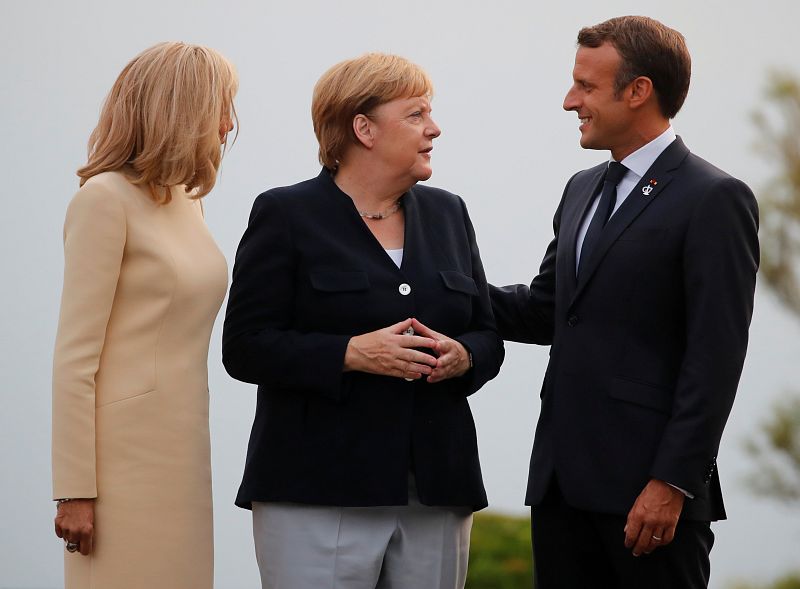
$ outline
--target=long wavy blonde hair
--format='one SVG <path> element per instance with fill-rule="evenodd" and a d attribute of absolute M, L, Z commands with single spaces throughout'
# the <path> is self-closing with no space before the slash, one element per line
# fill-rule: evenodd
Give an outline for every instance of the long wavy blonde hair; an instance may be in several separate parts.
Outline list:
<path fill-rule="evenodd" d="M 235 121 L 238 134 L 238 120 L 233 103 L 238 86 L 238 77 L 232 64 L 216 51 L 206 47 L 178 42 L 164 42 L 145 50 L 131 61 L 119 75 L 104 103 L 98 124 L 90 136 L 87 163 L 77 171 L 82 186 L 87 179 L 102 172 L 122 170 L 134 184 L 148 186 L 153 200 L 164 205 L 171 200 L 169 186 L 184 185 L 194 198 L 199 198 L 209 193 L 214 186 L 222 155 L 227 146 L 227 134 L 221 137 L 223 121 Z"/>

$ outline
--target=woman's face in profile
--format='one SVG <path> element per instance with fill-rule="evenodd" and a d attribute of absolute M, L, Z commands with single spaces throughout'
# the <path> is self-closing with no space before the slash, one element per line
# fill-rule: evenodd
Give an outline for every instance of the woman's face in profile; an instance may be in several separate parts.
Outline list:
<path fill-rule="evenodd" d="M 374 109 L 368 117 L 373 124 L 374 140 L 372 151 L 385 165 L 401 174 L 407 172 L 415 182 L 426 180 L 432 175 L 431 159 L 432 141 L 442 133 L 431 117 L 431 106 L 428 97 L 399 98 L 383 104 Z"/>

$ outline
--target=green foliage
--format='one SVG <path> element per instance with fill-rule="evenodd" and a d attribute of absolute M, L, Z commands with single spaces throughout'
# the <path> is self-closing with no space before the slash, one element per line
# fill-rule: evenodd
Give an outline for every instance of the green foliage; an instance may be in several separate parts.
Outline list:
<path fill-rule="evenodd" d="M 800 589 L 800 573 L 796 573 L 782 578 L 775 582 L 771 587 L 771 589 Z"/>
<path fill-rule="evenodd" d="M 754 120 L 761 133 L 759 150 L 768 161 L 776 163 L 779 170 L 759 199 L 761 218 L 760 238 L 762 249 L 760 277 L 773 290 L 780 300 L 796 317 L 800 318 L 800 182 L 800 80 L 788 73 L 773 73 L 768 83 L 766 108 L 754 114 Z M 750 486 L 755 492 L 800 507 L 800 395 L 789 393 L 775 405 L 770 416 L 761 426 L 757 434 L 747 442 L 747 449 L 756 460 L 757 466 L 749 481 Z M 783 577 L 768 585 L 739 584 L 731 589 L 800 589 L 800 571 Z"/>
<path fill-rule="evenodd" d="M 741 583 L 732 585 L 730 589 L 800 589 L 800 572 L 796 573 L 790 574 L 779 579 L 767 585 L 756 585 L 749 583 Z"/>
<path fill-rule="evenodd" d="M 507 516 L 494 513 L 478 512 L 474 518 L 471 540 L 470 558 L 466 589 L 530 589 L 532 582 L 532 562 L 529 517 Z"/>
<path fill-rule="evenodd" d="M 782 302 L 795 314 L 800 316 L 800 276 L 798 272 L 800 253 L 800 80 L 790 74 L 776 72 L 771 75 L 767 87 L 767 105 L 753 115 L 754 121 L 760 132 L 760 139 L 757 146 L 763 157 L 778 166 L 778 172 L 760 196 L 762 257 L 759 275 L 774 291 Z"/>
<path fill-rule="evenodd" d="M 750 487 L 756 492 L 789 503 L 800 503 L 800 395 L 787 395 L 776 404 L 768 420 L 763 423 L 757 436 L 748 440 L 746 448 L 756 460 L 757 468 L 748 480 Z"/>
<path fill-rule="evenodd" d="M 769 79 L 766 92 L 767 102 L 753 117 L 760 132 L 759 148 L 764 157 L 777 165 L 777 172 L 760 198 L 762 255 L 760 276 L 777 295 L 780 301 L 800 319 L 800 183 L 800 79 L 788 73 L 774 72 Z M 789 394 L 775 406 L 771 416 L 761 427 L 757 435 L 747 442 L 747 447 L 758 463 L 757 470 L 750 479 L 750 486 L 757 492 L 787 502 L 800 502 L 800 395 Z"/>

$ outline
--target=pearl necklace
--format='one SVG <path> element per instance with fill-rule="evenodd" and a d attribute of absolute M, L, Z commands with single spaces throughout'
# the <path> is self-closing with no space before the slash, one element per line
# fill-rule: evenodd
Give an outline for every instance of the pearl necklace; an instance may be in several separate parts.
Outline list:
<path fill-rule="evenodd" d="M 363 218 L 371 219 L 376 220 L 381 220 L 386 218 L 397 212 L 402 206 L 402 202 L 399 198 L 394 205 L 383 211 L 375 213 L 371 213 L 364 211 L 358 211 L 359 215 Z"/>

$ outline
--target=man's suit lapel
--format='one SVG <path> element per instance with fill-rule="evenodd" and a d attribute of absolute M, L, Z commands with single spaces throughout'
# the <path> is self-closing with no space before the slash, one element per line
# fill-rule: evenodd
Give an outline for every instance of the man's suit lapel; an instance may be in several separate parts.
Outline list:
<path fill-rule="evenodd" d="M 689 152 L 679 136 L 660 155 L 609 220 L 594 250 L 587 259 L 581 261 L 581 269 L 575 293 L 572 299 L 573 304 L 581 294 L 610 248 L 623 232 L 666 187 L 671 181 L 677 169 Z M 573 239 L 573 251 L 576 246 Z"/>
<path fill-rule="evenodd" d="M 565 210 L 562 219 L 564 242 L 565 246 L 563 255 L 559 255 L 558 268 L 558 275 L 562 278 L 567 289 L 567 300 L 571 300 L 577 285 L 576 278 L 576 266 L 577 236 L 583 220 L 592 204 L 594 197 L 598 192 L 606 170 L 606 166 L 598 166 L 597 170 L 587 183 L 586 188 L 570 209 Z"/>

